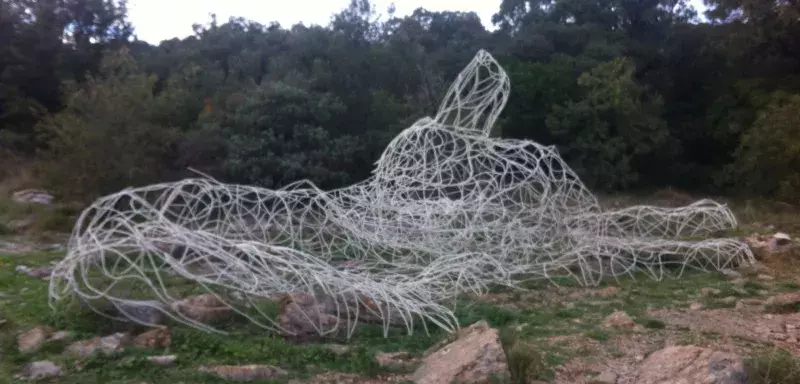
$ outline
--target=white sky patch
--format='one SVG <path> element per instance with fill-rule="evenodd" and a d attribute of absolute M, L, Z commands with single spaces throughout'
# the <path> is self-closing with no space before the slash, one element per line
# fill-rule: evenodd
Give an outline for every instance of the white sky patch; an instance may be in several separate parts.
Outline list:
<path fill-rule="evenodd" d="M 337 13 L 349 5 L 351 0 L 179 0 L 128 0 L 129 17 L 135 28 L 138 38 L 153 44 L 176 37 L 183 38 L 193 34 L 192 23 L 205 24 L 210 21 L 210 14 L 216 14 L 218 22 L 224 23 L 231 17 L 240 17 L 266 24 L 276 20 L 286 29 L 299 22 L 308 25 L 314 24 L 327 26 L 333 14 Z M 492 28 L 491 17 L 499 10 L 500 0 L 375 0 L 371 2 L 384 18 L 391 3 L 395 3 L 396 11 L 395 15 L 399 17 L 411 14 L 416 8 L 423 7 L 431 11 L 475 11 L 487 28 Z M 697 10 L 703 9 L 702 0 L 690 0 Z"/>

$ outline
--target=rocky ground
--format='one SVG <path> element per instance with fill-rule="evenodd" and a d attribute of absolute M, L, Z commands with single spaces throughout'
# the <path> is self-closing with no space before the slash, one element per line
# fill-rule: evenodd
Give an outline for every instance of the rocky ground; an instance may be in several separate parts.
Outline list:
<path fill-rule="evenodd" d="M 219 383 L 237 381 L 287 383 L 524 383 L 559 383 L 630 384 L 702 383 L 733 384 L 800 383 L 800 364 L 794 356 L 800 354 L 800 271 L 796 265 L 800 252 L 791 239 L 795 232 L 775 236 L 776 228 L 758 227 L 765 236 L 749 238 L 760 260 L 756 266 L 719 273 L 687 272 L 681 278 L 659 281 L 627 278 L 606 281 L 597 288 L 578 287 L 568 281 L 530 283 L 525 291 L 497 291 L 479 298 L 466 298 L 456 311 L 463 328 L 455 336 L 433 331 L 429 336 L 420 328 L 410 337 L 403 329 L 394 330 L 385 339 L 379 326 L 364 323 L 352 339 L 291 340 L 231 319 L 228 335 L 207 333 L 165 322 L 163 328 L 134 327 L 110 320 L 78 306 L 53 310 L 47 304 L 48 278 L 52 264 L 63 256 L 63 240 L 32 241 L 26 236 L 0 236 L 0 383 L 36 380 L 63 383 Z M 201 319 L 228 321 L 229 314 L 209 297 L 194 295 L 171 307 Z M 304 305 L 301 295 L 273 298 L 280 321 L 293 322 L 292 311 Z"/>

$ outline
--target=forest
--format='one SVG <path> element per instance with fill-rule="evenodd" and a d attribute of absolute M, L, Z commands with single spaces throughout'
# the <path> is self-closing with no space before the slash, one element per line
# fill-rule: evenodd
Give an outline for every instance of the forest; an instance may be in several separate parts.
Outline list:
<path fill-rule="evenodd" d="M 195 25 L 192 37 L 163 41 L 157 46 L 137 40 L 123 0 L 0 0 L 0 169 L 30 163 L 42 185 L 61 199 L 84 202 L 126 187 L 196 176 L 193 169 L 222 181 L 276 188 L 306 178 L 326 190 L 366 179 L 388 141 L 418 118 L 434 113 L 450 82 L 481 48 L 489 51 L 511 77 L 511 97 L 492 135 L 552 144 L 591 189 L 604 192 L 637 191 L 671 187 L 704 194 L 743 195 L 796 203 L 800 195 L 800 3 L 793 0 L 705 0 L 706 10 L 702 16 L 684 0 L 502 0 L 491 22 L 497 27 L 489 32 L 475 13 L 417 11 L 401 17 L 373 6 L 368 0 L 354 0 L 324 26 L 261 24 L 242 18 L 219 20 L 214 17 Z"/>

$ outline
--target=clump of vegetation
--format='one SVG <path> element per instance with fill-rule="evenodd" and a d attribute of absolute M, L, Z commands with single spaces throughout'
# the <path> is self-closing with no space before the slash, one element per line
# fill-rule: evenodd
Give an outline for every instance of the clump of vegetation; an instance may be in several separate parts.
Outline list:
<path fill-rule="evenodd" d="M 750 384 L 800 384 L 800 359 L 786 351 L 775 349 L 775 350 L 757 355 L 745 361 L 746 370 L 747 370 Z"/>
<path fill-rule="evenodd" d="M 666 327 L 666 323 L 660 319 L 645 317 L 646 318 L 637 319 L 637 322 L 646 328 L 653 329 L 663 329 Z"/>
<path fill-rule="evenodd" d="M 511 383 L 516 384 L 525 384 L 533 380 L 543 378 L 549 371 L 546 355 L 541 352 L 539 348 L 531 343 L 520 339 L 516 330 L 511 327 L 504 327 L 500 333 L 500 341 L 506 356 L 510 377 Z"/>

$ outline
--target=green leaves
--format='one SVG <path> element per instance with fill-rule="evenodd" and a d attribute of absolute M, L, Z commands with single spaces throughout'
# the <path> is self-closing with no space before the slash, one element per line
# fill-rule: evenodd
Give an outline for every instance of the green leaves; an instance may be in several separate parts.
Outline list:
<path fill-rule="evenodd" d="M 63 111 L 45 119 L 36 127 L 46 148 L 40 155 L 42 175 L 50 188 L 64 197 L 85 201 L 125 187 L 158 181 L 164 170 L 163 165 L 168 158 L 170 147 L 177 137 L 177 130 L 153 123 L 153 112 L 161 100 L 153 94 L 156 77 L 140 73 L 134 60 L 123 51 L 109 56 L 104 60 L 99 76 L 88 78 L 86 84 L 74 88 L 66 99 L 66 107 Z"/>
<path fill-rule="evenodd" d="M 605 189 L 614 189 L 630 187 L 637 182 L 639 174 L 644 169 L 636 164 L 637 160 L 653 155 L 666 140 L 668 135 L 666 125 L 661 118 L 661 97 L 649 95 L 646 89 L 633 80 L 633 63 L 624 59 L 617 59 L 599 65 L 589 72 L 583 73 L 577 80 L 582 92 L 579 98 L 554 106 L 546 121 L 549 131 L 560 145 L 562 154 L 583 179 L 590 184 Z"/>

